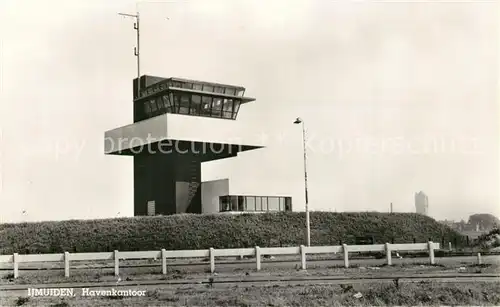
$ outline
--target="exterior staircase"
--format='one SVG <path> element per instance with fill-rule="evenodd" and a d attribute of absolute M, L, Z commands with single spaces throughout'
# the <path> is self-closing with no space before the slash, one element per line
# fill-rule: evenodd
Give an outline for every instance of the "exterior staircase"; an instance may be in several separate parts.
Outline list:
<path fill-rule="evenodd" d="M 199 167 L 200 167 L 198 161 L 190 161 L 188 167 L 188 171 L 190 175 L 190 180 L 188 188 L 188 204 L 192 204 L 191 203 L 196 195 L 201 184 L 200 181 L 201 181 Z"/>

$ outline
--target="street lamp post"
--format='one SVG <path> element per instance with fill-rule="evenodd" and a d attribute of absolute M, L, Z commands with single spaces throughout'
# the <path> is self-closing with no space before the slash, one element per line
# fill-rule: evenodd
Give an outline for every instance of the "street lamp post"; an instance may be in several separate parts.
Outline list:
<path fill-rule="evenodd" d="M 306 133 L 304 121 L 299 117 L 294 122 L 294 124 L 302 124 L 302 135 L 303 145 L 304 175 L 305 197 L 305 206 L 306 220 L 307 242 L 307 246 L 310 246 L 310 218 L 308 200 L 308 191 L 307 170 L 307 161 L 306 140 Z"/>

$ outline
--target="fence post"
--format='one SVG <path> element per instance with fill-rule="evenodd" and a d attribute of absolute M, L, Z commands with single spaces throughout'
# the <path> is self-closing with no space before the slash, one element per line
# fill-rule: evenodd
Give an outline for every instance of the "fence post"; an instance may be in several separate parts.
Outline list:
<path fill-rule="evenodd" d="M 304 245 L 300 245 L 301 262 L 301 266 L 302 270 L 306 270 L 306 252 L 305 247 Z"/>
<path fill-rule="evenodd" d="M 161 249 L 162 266 L 162 274 L 167 274 L 167 270 L 166 255 L 166 251 L 165 249 Z"/>
<path fill-rule="evenodd" d="M 256 270 L 259 271 L 261 270 L 261 253 L 260 248 L 261 247 L 257 246 L 255 248 L 256 265 Z"/>
<path fill-rule="evenodd" d="M 19 270 L 18 265 L 19 257 L 18 253 L 14 253 L 13 256 L 13 260 L 14 274 L 14 278 L 18 278 L 19 274 Z"/>
<path fill-rule="evenodd" d="M 478 265 L 481 265 L 482 264 L 481 253 L 478 253 L 477 256 Z"/>
<path fill-rule="evenodd" d="M 70 273 L 69 274 L 70 268 L 70 256 L 69 252 L 64 252 L 64 261 L 65 273 L 65 277 L 69 277 Z"/>
<path fill-rule="evenodd" d="M 385 249 L 386 253 L 387 265 L 391 266 L 392 264 L 392 257 L 391 252 L 390 243 L 385 243 Z"/>
<path fill-rule="evenodd" d="M 348 255 L 348 251 L 347 244 L 342 244 L 343 250 L 344 267 L 347 268 L 349 267 Z"/>
<path fill-rule="evenodd" d="M 434 242 L 430 241 L 428 243 L 429 256 L 430 260 L 430 264 L 435 264 L 434 252 L 434 248 L 433 243 Z"/>
<path fill-rule="evenodd" d="M 209 249 L 210 263 L 210 269 L 211 273 L 214 273 L 215 271 L 215 255 L 214 251 L 216 251 L 212 248 Z"/>
<path fill-rule="evenodd" d="M 118 250 L 114 250 L 114 260 L 115 272 L 115 276 L 119 276 L 119 254 Z"/>

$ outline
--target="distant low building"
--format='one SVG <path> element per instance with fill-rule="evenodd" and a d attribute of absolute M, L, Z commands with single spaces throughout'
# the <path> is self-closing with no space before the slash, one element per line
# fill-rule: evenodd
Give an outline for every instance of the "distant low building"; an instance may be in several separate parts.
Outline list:
<path fill-rule="evenodd" d="M 446 220 L 443 220 L 438 222 L 445 225 L 458 232 L 465 236 L 467 236 L 471 239 L 475 239 L 481 235 L 488 232 L 488 231 L 492 229 L 488 229 L 481 227 L 478 223 L 474 224 L 472 223 L 466 222 L 463 220 L 459 222 Z"/>
<path fill-rule="evenodd" d="M 452 220 L 440 220 L 442 221 L 437 221 L 440 223 L 449 227 L 453 229 L 458 229 L 456 225 L 457 223 L 458 225 L 458 223 Z"/>
<path fill-rule="evenodd" d="M 428 197 L 423 191 L 419 191 L 421 192 L 415 193 L 415 201 L 416 213 L 428 216 Z"/>

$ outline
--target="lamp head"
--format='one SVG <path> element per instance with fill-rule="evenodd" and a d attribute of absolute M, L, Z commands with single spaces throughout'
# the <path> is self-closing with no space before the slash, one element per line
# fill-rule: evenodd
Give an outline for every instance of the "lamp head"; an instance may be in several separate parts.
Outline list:
<path fill-rule="evenodd" d="M 294 124 L 298 124 L 302 123 L 302 119 L 299 117 L 295 119 L 297 120 L 294 121 Z"/>

